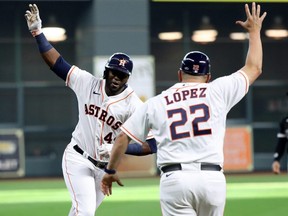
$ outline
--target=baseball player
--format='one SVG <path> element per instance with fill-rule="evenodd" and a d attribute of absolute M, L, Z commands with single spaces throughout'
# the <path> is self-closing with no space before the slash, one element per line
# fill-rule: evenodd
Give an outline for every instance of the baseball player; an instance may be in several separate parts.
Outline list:
<path fill-rule="evenodd" d="M 183 58 L 178 74 L 179 82 L 160 94 L 146 101 L 121 127 L 122 132 L 118 136 L 112 150 L 111 157 L 107 167 L 109 173 L 105 174 L 102 180 L 102 190 L 107 195 L 112 194 L 112 182 L 116 181 L 121 187 L 123 185 L 116 173 L 117 168 L 130 140 L 133 139 L 144 143 L 150 129 L 156 140 L 157 146 L 157 165 L 161 171 L 160 186 L 160 199 L 163 216 L 223 216 L 226 197 L 226 181 L 223 172 L 223 146 L 227 112 L 246 95 L 249 87 L 262 72 L 262 46 L 260 34 L 262 23 L 267 13 L 260 14 L 260 5 L 252 4 L 252 10 L 250 13 L 249 5 L 245 5 L 247 20 L 235 22 L 248 31 L 249 35 L 249 48 L 245 65 L 239 70 L 228 76 L 221 77 L 209 83 L 211 76 L 210 61 L 207 55 L 199 51 L 189 52 Z M 143 125 L 143 127 L 135 127 L 135 125 Z"/>
<path fill-rule="evenodd" d="M 285 151 L 287 142 L 288 142 L 288 116 L 285 116 L 280 122 L 279 126 L 279 130 L 277 134 L 277 138 L 278 140 L 273 157 L 272 170 L 275 174 L 280 174 L 280 170 L 281 166 L 280 165 L 280 161 Z M 288 97 L 288 92 L 286 94 Z"/>
<path fill-rule="evenodd" d="M 53 46 L 48 42 L 41 30 L 41 21 L 38 8 L 35 4 L 30 4 L 25 16 L 29 30 L 35 38 L 40 52 L 43 58 L 52 71 L 65 81 L 67 86 L 71 88 L 75 93 L 78 101 L 79 119 L 78 123 L 72 135 L 71 141 L 67 146 L 63 154 L 62 167 L 64 179 L 72 200 L 72 205 L 69 216 L 94 216 L 97 208 L 105 197 L 101 190 L 100 182 L 104 174 L 111 150 L 116 136 L 120 131 L 120 127 L 136 109 L 143 104 L 132 89 L 126 84 L 133 70 L 133 63 L 129 56 L 124 53 L 115 53 L 108 59 L 104 72 L 103 79 L 98 78 L 74 65 L 68 64 Z M 127 154 L 138 155 L 146 155 L 157 150 L 155 139 L 149 136 L 146 143 L 131 143 L 127 149 L 125 150 Z"/>

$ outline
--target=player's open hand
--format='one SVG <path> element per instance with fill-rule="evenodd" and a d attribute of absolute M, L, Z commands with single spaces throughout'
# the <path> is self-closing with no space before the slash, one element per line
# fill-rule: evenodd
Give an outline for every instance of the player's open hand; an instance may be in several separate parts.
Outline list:
<path fill-rule="evenodd" d="M 118 182 L 116 183 L 120 186 L 124 186 L 120 180 L 117 174 L 112 175 L 110 174 L 105 174 L 102 179 L 101 187 L 102 193 L 103 191 L 104 195 L 108 195 L 106 196 L 112 195 L 112 183 L 114 182 Z"/>
<path fill-rule="evenodd" d="M 29 4 L 29 6 L 30 10 L 27 10 L 24 16 L 25 16 L 27 23 L 28 28 L 31 32 L 34 31 L 41 31 L 42 25 L 42 21 L 41 21 L 38 8 L 36 4 Z"/>
<path fill-rule="evenodd" d="M 265 11 L 261 16 L 261 9 L 260 5 L 257 5 L 257 7 L 255 2 L 253 2 L 252 5 L 252 10 L 250 11 L 248 4 L 245 4 L 245 10 L 247 18 L 245 22 L 241 21 L 236 21 L 236 24 L 239 24 L 249 32 L 251 32 L 255 31 L 260 32 L 260 31 L 262 27 L 262 23 L 267 14 Z"/>

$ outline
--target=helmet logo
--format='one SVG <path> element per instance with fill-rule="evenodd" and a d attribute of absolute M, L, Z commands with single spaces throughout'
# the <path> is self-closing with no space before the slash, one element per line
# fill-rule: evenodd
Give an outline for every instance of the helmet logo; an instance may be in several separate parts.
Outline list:
<path fill-rule="evenodd" d="M 125 65 L 127 61 L 125 59 L 121 59 L 120 61 L 119 59 L 119 66 L 121 66 L 125 67 Z"/>
<path fill-rule="evenodd" d="M 193 71 L 194 71 L 198 72 L 199 70 L 199 65 L 193 65 Z"/>

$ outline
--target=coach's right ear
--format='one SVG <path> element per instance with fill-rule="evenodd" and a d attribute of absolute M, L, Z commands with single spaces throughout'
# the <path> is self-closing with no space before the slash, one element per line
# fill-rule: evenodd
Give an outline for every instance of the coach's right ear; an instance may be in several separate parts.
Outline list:
<path fill-rule="evenodd" d="M 206 84 L 207 82 L 208 84 L 211 79 L 211 74 L 205 75 L 207 76 L 206 80 Z"/>
<path fill-rule="evenodd" d="M 178 79 L 181 83 L 183 79 L 182 76 L 182 71 L 180 70 L 178 70 Z"/>

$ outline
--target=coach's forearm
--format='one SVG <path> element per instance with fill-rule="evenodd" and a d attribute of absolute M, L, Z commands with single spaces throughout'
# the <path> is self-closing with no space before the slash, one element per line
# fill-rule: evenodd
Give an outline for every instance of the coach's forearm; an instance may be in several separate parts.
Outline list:
<path fill-rule="evenodd" d="M 117 170 L 118 167 L 124 154 L 125 154 L 126 150 L 131 139 L 125 133 L 121 132 L 117 137 L 112 149 L 111 156 L 108 164 L 107 167 L 110 170 Z"/>
<path fill-rule="evenodd" d="M 262 72 L 262 63 L 263 53 L 261 40 L 260 36 L 260 32 L 252 32 L 254 33 L 249 33 L 249 48 L 247 54 L 245 66 L 242 69 L 246 74 L 248 77 L 250 86 L 258 77 L 259 77 Z"/>

